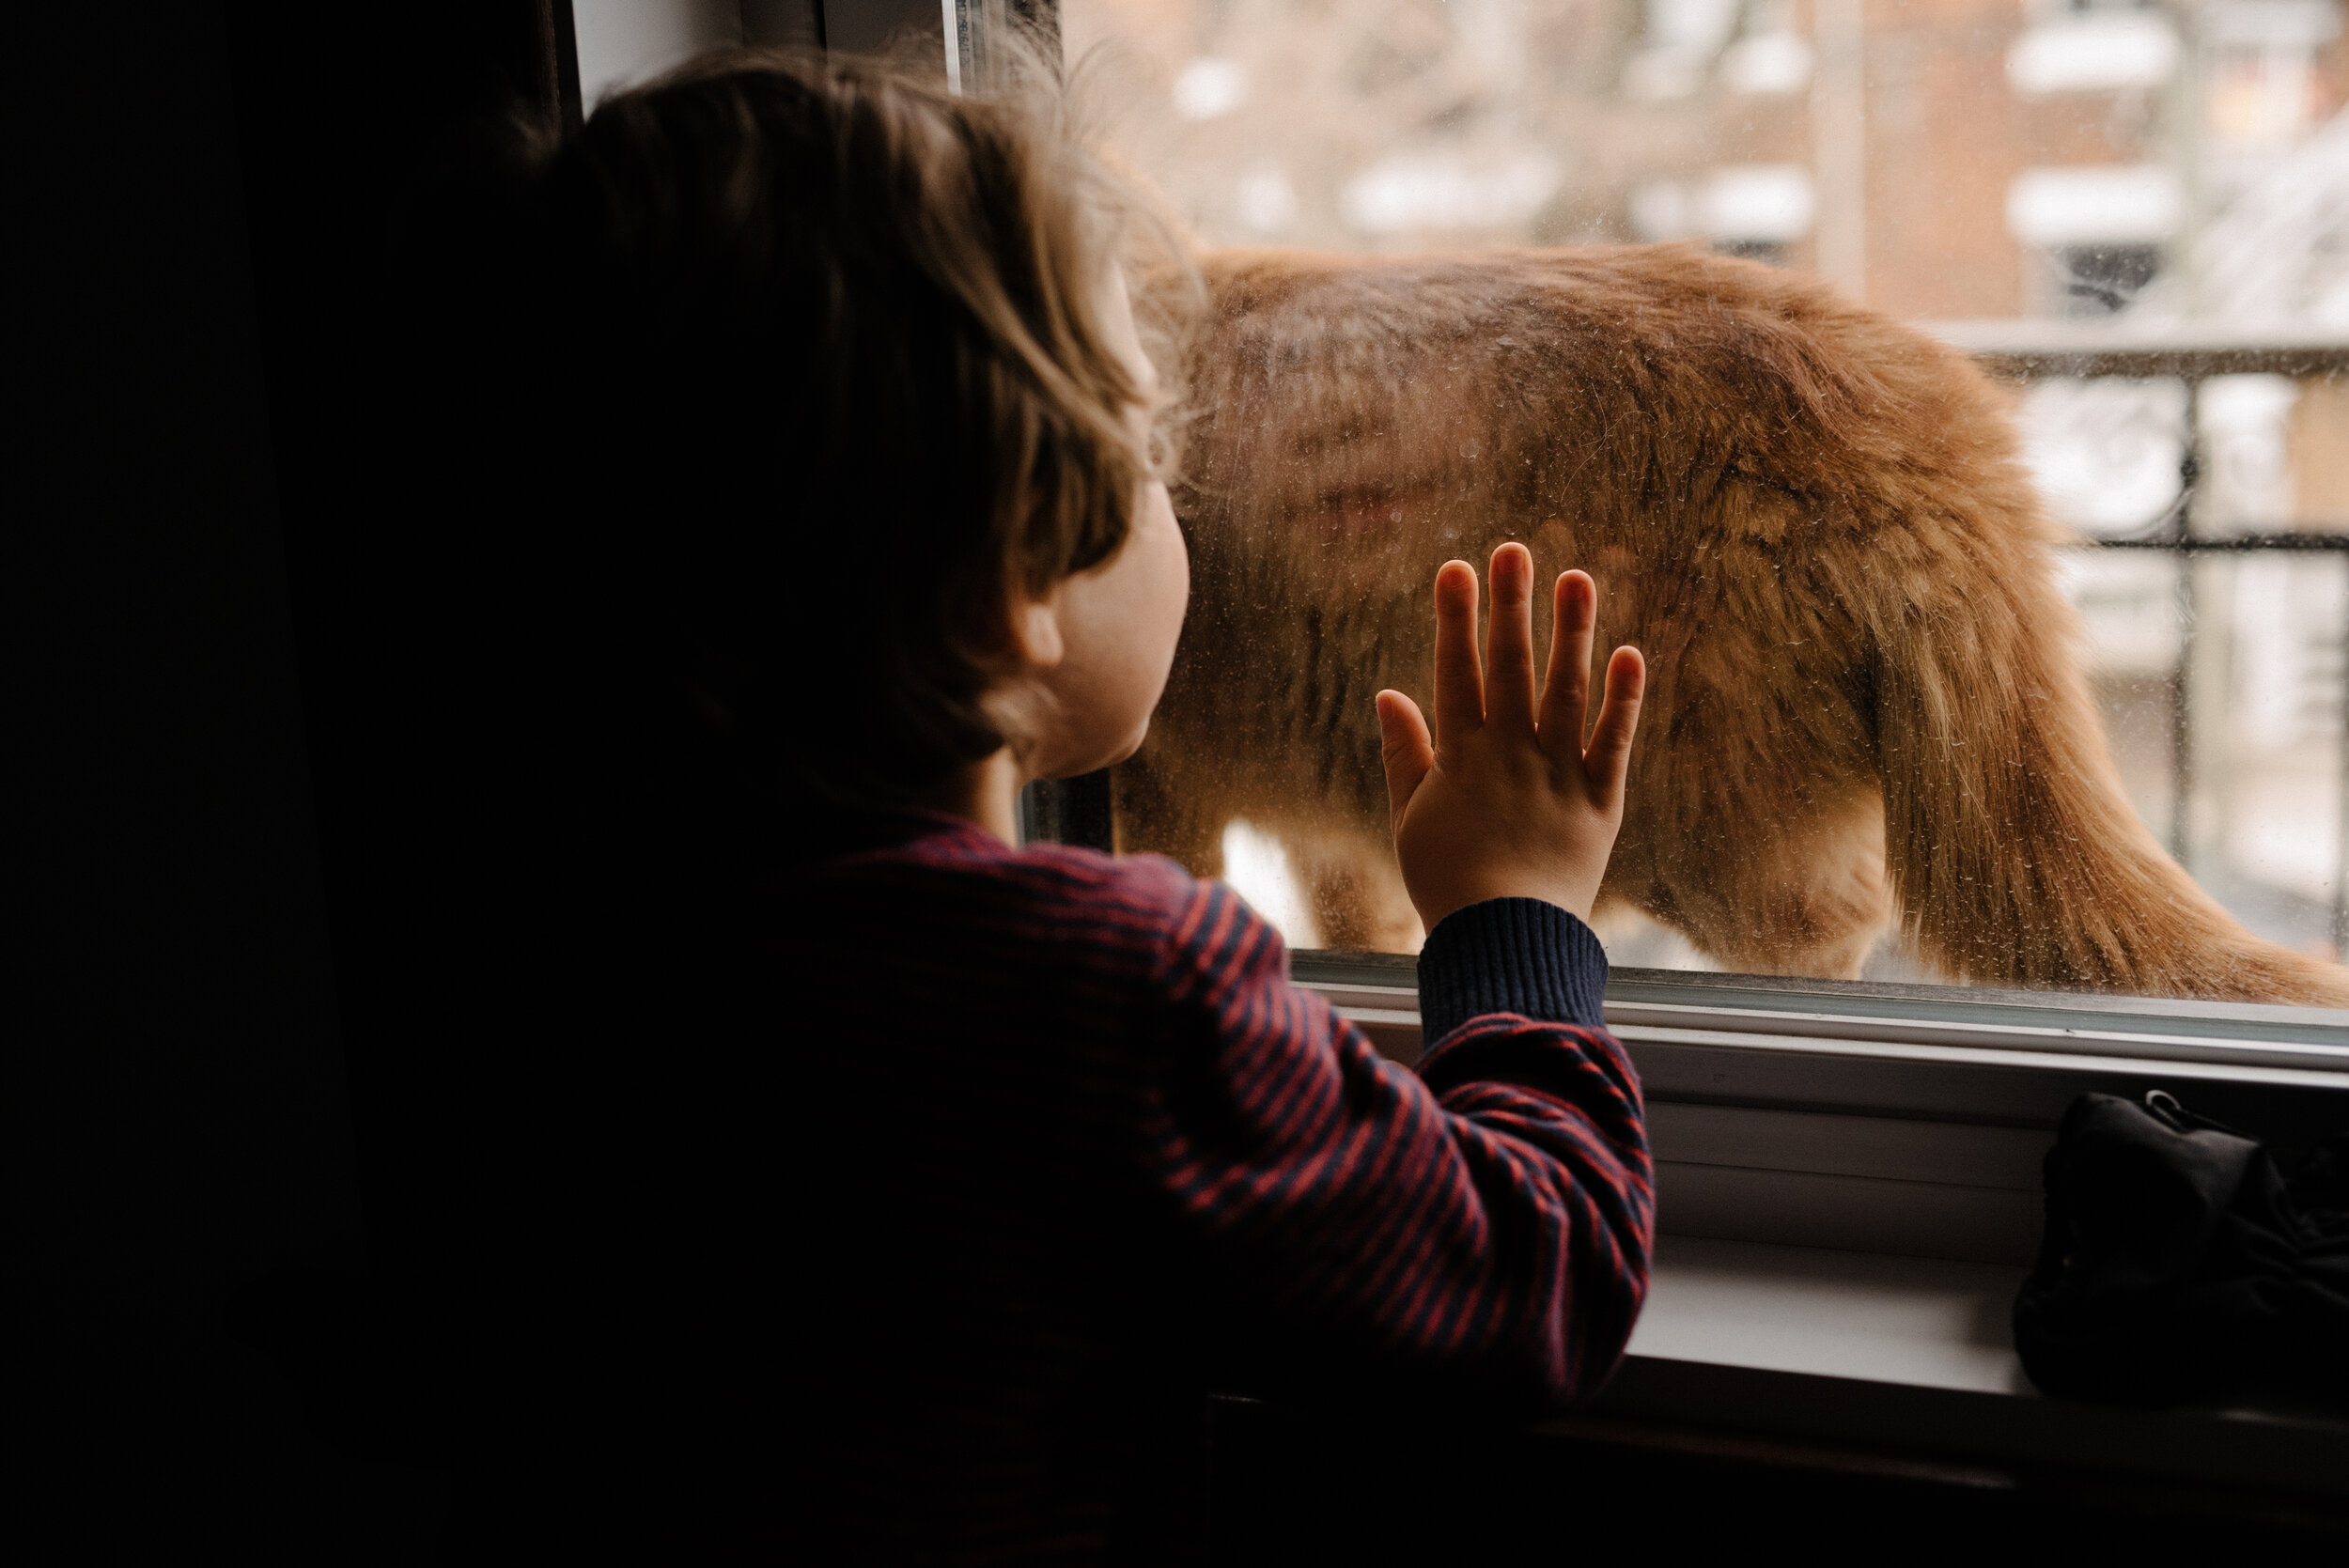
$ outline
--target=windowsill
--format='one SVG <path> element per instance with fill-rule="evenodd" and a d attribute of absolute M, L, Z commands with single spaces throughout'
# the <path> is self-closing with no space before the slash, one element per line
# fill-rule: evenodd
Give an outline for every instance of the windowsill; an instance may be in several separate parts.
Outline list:
<path fill-rule="evenodd" d="M 2024 1271 L 2006 1266 L 1668 1235 L 1659 1237 L 1650 1297 L 1619 1375 L 1591 1409 L 1595 1417 L 1898 1451 L 2001 1470 L 2046 1466 L 2137 1478 L 2332 1498 L 2349 1497 L 2349 1417 L 2332 1413 L 2204 1408 L 2135 1411 L 2046 1398 L 2030 1386 L 2013 1349 L 2006 1313 Z"/>
<path fill-rule="evenodd" d="M 2217 1120 L 2255 1131 L 2283 1150 L 2305 1146 L 2349 1122 L 2349 1015 L 2313 1010 L 1616 970 L 1607 988 L 1606 1019 L 1638 1070 L 1645 1094 L 1661 1229 L 1679 1236 L 2015 1267 L 2035 1256 L 2042 1225 L 2041 1162 L 2068 1107 L 2083 1093 L 2135 1098 L 2160 1088 Z M 1415 1063 L 1423 1046 L 1412 960 L 1372 955 L 1298 953 L 1293 971 L 1395 1061 Z"/>
<path fill-rule="evenodd" d="M 2039 1160 L 2072 1098 L 2087 1091 L 2136 1097 L 2155 1087 L 2288 1145 L 2349 1124 L 2349 1015 L 2311 1010 L 1616 970 L 1608 987 L 1608 1022 L 1636 1063 L 1646 1094 L 1660 1229 L 1651 1295 L 1619 1374 L 1587 1413 L 1550 1425 L 1556 1435 L 1820 1446 L 1870 1465 L 1897 1454 L 1965 1484 L 2013 1485 L 2018 1471 L 2092 1472 L 2153 1486 L 2194 1485 L 2336 1499 L 2349 1497 L 2349 1412 L 2195 1408 L 2137 1411 L 2047 1398 L 2030 1386 L 2011 1345 L 2010 1307 L 2040 1235 Z M 1415 1062 L 1423 1046 L 1412 961 L 1377 955 L 1297 954 L 1294 971 L 1396 1061 Z"/>
<path fill-rule="evenodd" d="M 2013 1267 L 1664 1234 L 1658 1238 L 1651 1295 L 1628 1350 L 1633 1357 L 1997 1394 L 2031 1392 L 2013 1345 L 2006 1315 L 2026 1270 Z"/>

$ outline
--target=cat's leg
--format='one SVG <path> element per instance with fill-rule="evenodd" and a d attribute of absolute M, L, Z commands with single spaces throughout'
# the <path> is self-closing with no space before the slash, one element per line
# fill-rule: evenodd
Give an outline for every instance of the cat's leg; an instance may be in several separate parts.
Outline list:
<path fill-rule="evenodd" d="M 1895 905 L 1886 870 L 1882 799 L 1870 789 L 1821 806 L 1806 817 L 1752 821 L 1749 845 L 1738 854 L 1697 853 L 1657 857 L 1655 881 L 1636 901 L 1647 913 L 1679 931 L 1729 971 L 1856 980 L 1871 952 L 1895 924 Z"/>
<path fill-rule="evenodd" d="M 1116 768 L 1112 775 L 1112 805 L 1115 846 L 1120 853 L 1154 853 L 1168 856 L 1199 878 L 1214 878 L 1223 875 L 1222 832 L 1234 813 L 1221 792 L 1204 787 L 1204 777 L 1214 767 L 1213 758 L 1196 757 L 1172 740 L 1155 737 L 1140 754 Z"/>
<path fill-rule="evenodd" d="M 1423 928 L 1407 893 L 1385 829 L 1325 823 L 1286 834 L 1291 860 L 1326 945 L 1333 949 L 1416 954 L 1425 938 Z"/>

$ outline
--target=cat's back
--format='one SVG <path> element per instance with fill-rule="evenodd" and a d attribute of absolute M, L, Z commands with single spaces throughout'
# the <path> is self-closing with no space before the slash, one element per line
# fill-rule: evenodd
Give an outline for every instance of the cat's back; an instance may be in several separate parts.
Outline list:
<path fill-rule="evenodd" d="M 1498 478 L 1595 478 L 1709 486 L 1742 479 L 1816 502 L 1864 524 L 1912 512 L 1921 493 L 2019 484 L 2006 398 L 1961 354 L 1918 329 L 1846 302 L 1818 279 L 1681 244 L 1519 250 L 1383 258 L 1263 249 L 1213 252 L 1202 265 L 1209 306 L 1194 368 L 1207 463 L 1260 474 L 1310 471 L 1368 442 L 1396 488 L 1456 489 L 1465 451 Z"/>
<path fill-rule="evenodd" d="M 1210 363 L 1293 369 L 1396 354 L 1441 354 L 1476 347 L 1565 357 L 1595 369 L 1641 352 L 1716 366 L 1722 359 L 1780 359 L 1801 339 L 1848 340 L 1866 313 L 1843 309 L 1827 286 L 1807 277 L 1679 244 L 1526 249 L 1392 257 L 1252 248 L 1213 252 L 1202 263 L 1211 325 L 1201 342 Z"/>

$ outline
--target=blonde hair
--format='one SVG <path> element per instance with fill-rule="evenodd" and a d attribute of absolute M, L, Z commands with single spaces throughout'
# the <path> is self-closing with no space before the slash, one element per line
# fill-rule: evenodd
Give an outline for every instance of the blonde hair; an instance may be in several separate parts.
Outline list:
<path fill-rule="evenodd" d="M 588 478 L 572 499 L 608 561 L 607 584 L 686 654 L 696 705 L 811 789 L 858 802 L 902 798 L 1006 742 L 983 703 L 1005 644 L 1009 605 L 1112 557 L 1126 540 L 1142 481 L 1165 467 L 1161 422 L 1132 417 L 1151 398 L 1112 346 L 1104 285 L 1132 233 L 1124 188 L 1071 125 L 1053 71 L 999 70 L 999 91 L 963 98 L 897 62 L 739 51 L 709 54 L 650 85 L 612 98 L 539 165 L 540 230 L 558 315 L 573 466 Z"/>

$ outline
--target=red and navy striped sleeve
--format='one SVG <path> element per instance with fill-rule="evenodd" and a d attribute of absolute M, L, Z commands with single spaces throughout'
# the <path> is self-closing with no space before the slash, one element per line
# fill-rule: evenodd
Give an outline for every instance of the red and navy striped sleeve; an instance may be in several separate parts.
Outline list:
<path fill-rule="evenodd" d="M 1637 1074 L 1598 1017 L 1605 958 L 1588 927 L 1563 909 L 1534 900 L 1497 900 L 1456 912 L 1433 931 L 1421 959 L 1422 1006 L 1430 1045 L 1416 1074 L 1383 1059 L 1359 1031 L 1289 980 L 1281 939 L 1225 886 L 1192 881 L 1165 867 L 1170 913 L 1158 972 L 1167 1075 L 1145 1118 L 1141 1151 L 1148 1180 L 1191 1233 L 1285 1325 L 1435 1386 L 1518 1405 L 1555 1407 L 1597 1389 L 1619 1360 L 1644 1293 L 1653 1238 L 1652 1176 Z"/>

